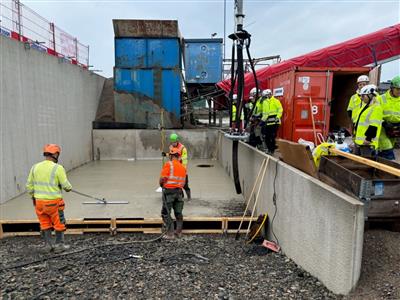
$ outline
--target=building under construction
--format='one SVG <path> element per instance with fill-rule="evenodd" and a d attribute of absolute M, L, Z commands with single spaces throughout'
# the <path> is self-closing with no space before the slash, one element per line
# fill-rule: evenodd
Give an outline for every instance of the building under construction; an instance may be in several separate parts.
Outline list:
<path fill-rule="evenodd" d="M 391 257 L 393 267 L 400 263 L 393 251 L 400 243 L 398 231 L 400 216 L 400 171 L 398 162 L 381 159 L 359 161 L 349 154 L 322 157 L 319 167 L 315 166 L 310 149 L 297 141 L 302 139 L 318 145 L 334 131 L 349 126 L 346 110 L 348 100 L 354 92 L 354 83 L 359 75 L 368 74 L 375 84 L 379 84 L 380 64 L 400 56 L 400 24 L 292 59 L 281 62 L 279 55 L 259 59 L 250 57 L 249 34 L 244 30 L 238 30 L 231 37 L 236 48 L 235 58 L 223 60 L 223 39 L 213 38 L 195 39 L 182 37 L 177 20 L 113 20 L 115 61 L 113 78 L 105 78 L 89 70 L 89 48 L 50 22 L 43 25 L 51 36 L 48 43 L 40 43 L 18 19 L 36 14 L 17 0 L 10 6 L 2 3 L 1 43 L 1 182 L 0 209 L 1 297 L 5 299 L 24 298 L 42 299 L 75 298 L 209 298 L 224 299 L 257 298 L 335 299 L 347 295 L 362 298 L 365 291 L 359 289 L 375 266 L 363 266 L 364 262 L 381 251 Z M 63 150 L 59 161 L 67 171 L 73 190 L 63 194 L 66 205 L 66 239 L 74 247 L 69 251 L 59 254 L 40 252 L 40 226 L 25 186 L 30 167 L 42 159 L 41 150 L 46 143 L 58 143 Z M 232 93 L 240 94 L 237 117 L 248 101 L 249 90 L 254 87 L 272 90 L 285 109 L 279 131 L 278 152 L 271 156 L 248 144 L 245 135 L 232 135 L 229 129 Z M 160 212 L 162 203 L 159 185 L 160 170 L 167 160 L 161 153 L 169 151 L 169 135 L 176 132 L 188 151 L 189 162 L 187 169 L 192 196 L 184 205 L 183 238 L 172 241 L 161 241 L 164 231 Z M 398 268 L 384 270 L 394 278 L 377 293 L 393 300 L 400 297 Z M 363 245 L 383 238 L 366 229 L 384 225 L 391 230 L 387 248 L 380 250 L 379 246 Z M 271 64 L 258 65 L 263 60 Z M 240 22 L 240 8 L 236 15 Z"/>

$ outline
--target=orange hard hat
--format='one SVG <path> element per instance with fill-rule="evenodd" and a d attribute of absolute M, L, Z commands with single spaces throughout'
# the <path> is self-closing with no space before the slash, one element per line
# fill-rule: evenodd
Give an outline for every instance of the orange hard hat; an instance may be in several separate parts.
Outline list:
<path fill-rule="evenodd" d="M 46 144 L 43 149 L 43 152 L 46 153 L 54 154 L 62 152 L 61 151 L 60 146 L 59 146 L 56 144 Z"/>
<path fill-rule="evenodd" d="M 170 149 L 170 150 L 169 154 L 172 155 L 179 155 L 180 154 L 178 149 L 177 148 L 174 148 Z"/>

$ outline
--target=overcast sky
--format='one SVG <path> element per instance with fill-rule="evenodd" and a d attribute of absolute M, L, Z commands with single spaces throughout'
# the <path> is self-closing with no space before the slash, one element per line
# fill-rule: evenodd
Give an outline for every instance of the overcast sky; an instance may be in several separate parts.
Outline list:
<path fill-rule="evenodd" d="M 252 35 L 252 57 L 258 57 L 279 54 L 283 59 L 287 59 L 352 38 L 375 31 L 400 22 L 400 1 L 339 1 L 290 1 L 244 0 L 245 20 L 245 27 Z M 22 2 L 69 33 L 77 37 L 82 43 L 90 45 L 90 64 L 103 71 L 102 74 L 107 77 L 111 77 L 114 64 L 114 51 L 112 19 L 171 19 L 178 20 L 181 33 L 186 38 L 209 38 L 215 31 L 222 39 L 224 26 L 224 1 L 218 0 L 146 1 L 127 0 L 123 1 L 97 1 L 93 0 L 77 1 L 71 0 L 67 1 L 57 0 L 52 1 L 34 0 L 26 1 Z M 400 73 L 400 62 L 397 60 L 384 65 L 381 80 L 387 80 Z M 226 21 L 227 35 L 233 32 L 233 1 L 227 0 L 227 16 Z M 228 40 L 227 47 L 229 53 L 232 45 Z"/>

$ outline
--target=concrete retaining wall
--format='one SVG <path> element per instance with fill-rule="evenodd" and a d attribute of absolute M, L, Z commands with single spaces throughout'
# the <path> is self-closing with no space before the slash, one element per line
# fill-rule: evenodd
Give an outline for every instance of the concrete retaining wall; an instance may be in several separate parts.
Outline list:
<path fill-rule="evenodd" d="M 4 202 L 24 192 L 25 188 L 26 178 L 32 164 L 42 159 L 42 146 L 47 143 L 59 143 L 63 150 L 60 161 L 68 171 L 92 159 L 92 127 L 91 123 L 94 119 L 103 85 L 104 78 L 87 71 L 77 66 L 63 62 L 57 58 L 35 50 L 25 50 L 23 43 L 0 36 L 0 51 L 1 139 L 0 158 L 1 156 L 0 203 Z"/>
<path fill-rule="evenodd" d="M 269 213 L 268 235 L 271 240 L 275 240 L 271 231 L 271 222 L 275 209 L 273 202 L 274 180 L 276 174 L 275 186 L 277 210 L 273 225 L 273 230 L 284 253 L 295 262 L 322 282 L 332 291 L 339 294 L 347 294 L 355 287 L 360 275 L 363 242 L 364 220 L 364 212 L 362 203 L 332 188 L 310 176 L 282 162 L 270 157 L 267 171 L 265 176 L 256 208 L 256 214 Z M 239 142 L 239 169 L 240 179 L 246 200 L 249 195 L 263 160 L 268 156 L 246 144 Z M 219 160 L 230 176 L 232 176 L 232 141 L 224 137 L 219 140 Z M 254 196 L 249 206 L 253 207 Z"/>
<path fill-rule="evenodd" d="M 93 147 L 95 160 L 123 160 L 130 159 L 134 160 L 149 159 L 161 159 L 162 143 L 164 146 L 164 151 L 168 151 L 169 141 L 169 135 L 173 132 L 177 133 L 180 137 L 182 142 L 187 148 L 189 158 L 204 159 L 216 157 L 217 136 L 218 130 L 206 129 L 176 130 L 173 131 L 165 130 L 163 140 L 161 131 L 155 130 L 137 130 L 133 129 L 119 130 L 101 130 L 93 130 Z"/>

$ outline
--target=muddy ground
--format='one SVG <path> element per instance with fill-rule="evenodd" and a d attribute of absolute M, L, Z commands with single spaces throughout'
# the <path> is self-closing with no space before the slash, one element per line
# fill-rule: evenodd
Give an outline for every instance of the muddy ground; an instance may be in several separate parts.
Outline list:
<path fill-rule="evenodd" d="M 149 243 L 134 243 L 133 240 L 146 240 L 156 236 L 133 234 L 113 237 L 103 234 L 96 235 L 67 236 L 67 240 L 72 246 L 70 252 L 82 249 L 88 250 L 46 260 L 50 254 L 40 253 L 40 241 L 38 237 L 7 238 L 0 241 L 1 264 L 0 269 L 1 299 L 175 299 L 342 299 L 343 297 L 330 292 L 321 283 L 299 267 L 284 255 L 271 253 L 257 245 L 244 246 L 242 241 L 235 241 L 234 236 L 224 237 L 215 235 L 201 236 L 188 236 L 171 242 L 165 241 L 157 241 Z M 400 299 L 400 233 L 378 230 L 366 231 L 362 274 L 358 288 L 345 299 Z M 129 243 L 124 245 L 97 246 L 116 243 Z M 34 261 L 34 263 L 22 266 L 22 264 Z"/>

